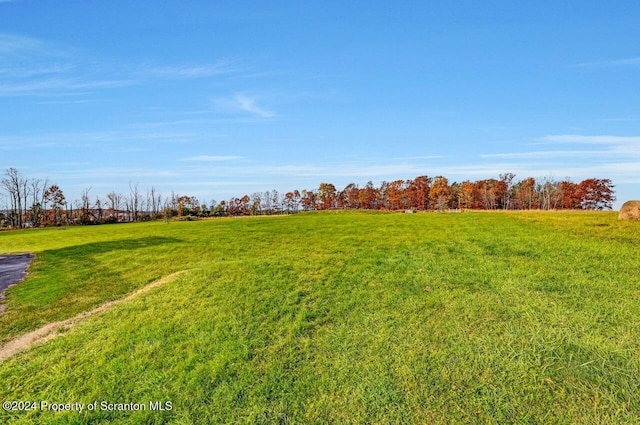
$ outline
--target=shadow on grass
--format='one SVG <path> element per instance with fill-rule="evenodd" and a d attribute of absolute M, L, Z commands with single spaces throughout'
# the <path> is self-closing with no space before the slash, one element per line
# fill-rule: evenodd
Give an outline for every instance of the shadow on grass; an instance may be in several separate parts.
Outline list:
<path fill-rule="evenodd" d="M 0 345 L 10 337 L 29 331 L 49 322 L 66 319 L 107 301 L 119 298 L 149 281 L 159 278 L 161 273 L 175 271 L 146 259 L 145 250 L 152 251 L 162 246 L 179 244 L 182 239 L 156 236 L 148 236 L 141 238 L 94 242 L 36 253 L 36 259 L 30 271 L 31 277 L 6 291 L 6 307 L 4 313 L 0 315 Z M 113 252 L 117 258 L 115 264 L 112 258 L 104 260 L 98 256 Z M 138 274 L 134 279 L 129 274 Z"/>
<path fill-rule="evenodd" d="M 67 247 L 58 249 L 43 251 L 43 255 L 56 257 L 69 260 L 116 251 L 129 251 L 152 247 L 154 247 L 182 242 L 181 239 L 176 238 L 152 236 L 142 238 L 95 242 Z"/>

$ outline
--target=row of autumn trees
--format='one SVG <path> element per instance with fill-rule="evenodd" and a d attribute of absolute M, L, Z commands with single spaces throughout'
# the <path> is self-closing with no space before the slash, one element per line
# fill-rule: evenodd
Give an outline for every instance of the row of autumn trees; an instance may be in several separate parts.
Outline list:
<path fill-rule="evenodd" d="M 538 181 L 531 177 L 518 181 L 514 181 L 515 173 L 500 174 L 500 179 L 490 179 L 450 183 L 446 177 L 440 176 L 435 177 L 419 176 L 412 180 L 397 180 L 390 182 L 384 182 L 377 188 L 370 182 L 362 189 L 352 182 L 341 191 L 337 191 L 333 184 L 321 184 L 316 192 L 307 193 L 302 200 L 302 206 L 310 206 L 314 209 L 374 209 L 395 210 L 442 211 L 450 209 L 516 210 L 540 209 L 544 210 L 567 209 L 585 209 L 594 210 L 611 209 L 615 200 L 613 185 L 610 179 L 588 179 L 576 184 L 568 180 L 558 181 L 548 178 Z"/>
<path fill-rule="evenodd" d="M 153 187 L 145 192 L 140 191 L 137 184 L 129 184 L 129 193 L 110 192 L 103 198 L 90 196 L 90 189 L 85 189 L 78 200 L 68 202 L 61 188 L 47 180 L 25 178 L 14 168 L 9 168 L 0 181 L 0 195 L 4 193 L 4 206 L 0 197 L 0 227 L 18 228 L 70 224 L 91 224 L 148 220 L 163 218 L 254 215 L 286 213 L 293 213 L 303 210 L 353 209 L 443 211 L 450 209 L 519 210 L 587 209 L 592 210 L 611 209 L 615 200 L 612 180 L 594 178 L 575 183 L 567 179 L 559 182 L 549 177 L 538 181 L 531 176 L 517 182 L 513 173 L 501 174 L 498 179 L 456 182 L 450 183 L 446 177 L 419 176 L 414 179 L 383 182 L 378 188 L 370 181 L 362 188 L 352 182 L 339 191 L 332 183 L 322 183 L 314 190 L 295 190 L 281 194 L 276 190 L 260 192 L 219 202 L 200 202 L 196 197 L 172 194 L 165 197 Z"/>

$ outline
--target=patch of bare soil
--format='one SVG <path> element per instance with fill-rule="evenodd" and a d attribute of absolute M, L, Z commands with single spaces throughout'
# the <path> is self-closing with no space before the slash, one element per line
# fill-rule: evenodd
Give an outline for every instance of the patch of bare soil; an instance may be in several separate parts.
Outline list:
<path fill-rule="evenodd" d="M 179 271 L 159 279 L 121 299 L 105 303 L 92 310 L 81 313 L 72 318 L 62 321 L 50 323 L 40 328 L 26 334 L 20 336 L 8 342 L 0 348 L 0 362 L 12 356 L 20 351 L 27 349 L 36 344 L 43 343 L 52 339 L 61 334 L 60 330 L 70 330 L 84 320 L 90 317 L 110 309 L 117 305 L 124 303 L 133 299 L 176 278 L 186 271 Z"/>

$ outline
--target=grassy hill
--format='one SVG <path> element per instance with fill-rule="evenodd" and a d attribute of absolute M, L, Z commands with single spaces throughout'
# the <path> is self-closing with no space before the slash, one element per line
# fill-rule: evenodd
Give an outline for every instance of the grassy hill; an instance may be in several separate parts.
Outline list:
<path fill-rule="evenodd" d="M 291 216 L 166 223 L 160 222 L 0 233 L 0 253 L 36 252 L 27 280 L 7 291 L 4 314 L 0 315 L 0 346 L 51 322 L 66 320 L 113 300 L 122 300 L 60 329 L 54 338 L 0 362 L 0 400 L 34 402 L 27 411 L 0 411 L 0 423 L 177 423 L 634 423 L 640 414 L 640 228 L 636 222 L 618 222 L 615 213 L 522 213 L 404 214 L 332 212 Z M 44 403 L 80 403 L 84 411 L 54 412 Z M 144 292 L 134 292 L 179 271 L 185 271 Z"/>

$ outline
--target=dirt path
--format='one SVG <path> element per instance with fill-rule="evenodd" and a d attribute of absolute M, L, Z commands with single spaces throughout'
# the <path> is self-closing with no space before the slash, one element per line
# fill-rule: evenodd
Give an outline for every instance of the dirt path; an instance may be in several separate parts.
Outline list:
<path fill-rule="evenodd" d="M 0 348 L 0 362 L 12 356 L 20 351 L 27 349 L 36 344 L 43 343 L 52 339 L 59 335 L 58 330 L 64 329 L 68 330 L 74 327 L 85 319 L 110 309 L 117 305 L 127 302 L 139 296 L 176 278 L 187 271 L 185 270 L 168 275 L 136 291 L 121 299 L 105 303 L 92 310 L 83 312 L 72 318 L 62 321 L 51 323 L 33 331 L 18 337 L 8 342 Z"/>

